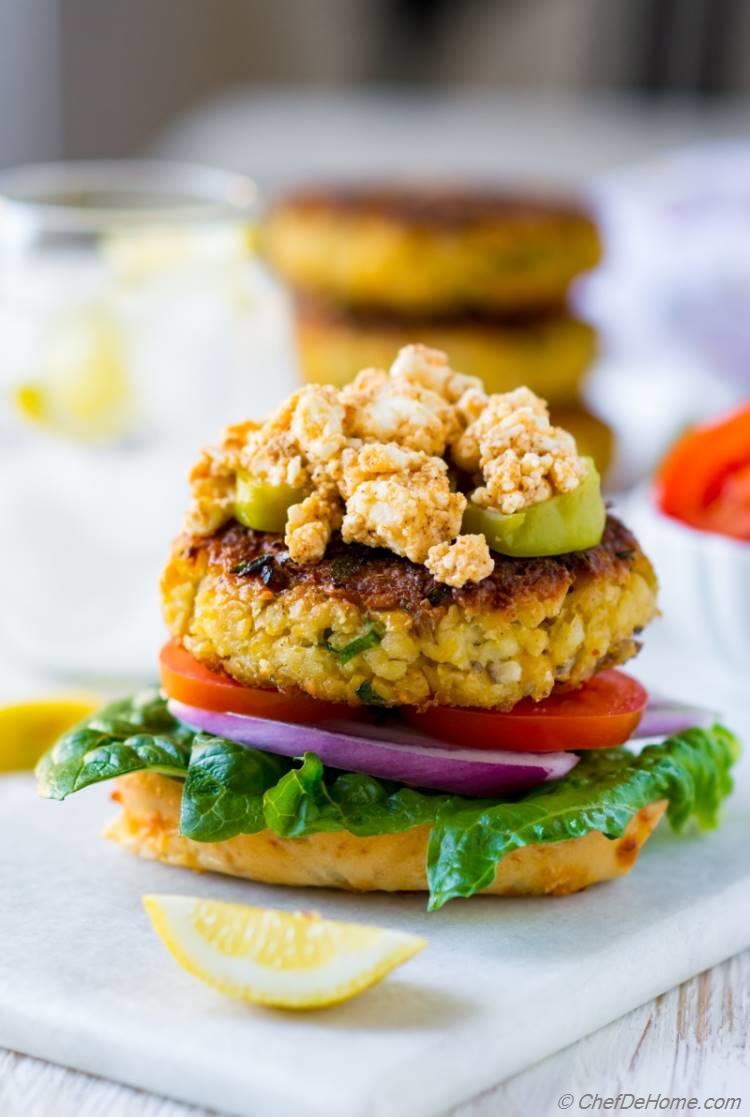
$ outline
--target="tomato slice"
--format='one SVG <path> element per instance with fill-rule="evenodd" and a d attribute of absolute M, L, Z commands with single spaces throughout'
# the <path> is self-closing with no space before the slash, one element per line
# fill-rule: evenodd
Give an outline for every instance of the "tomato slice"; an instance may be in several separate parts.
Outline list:
<path fill-rule="evenodd" d="M 742 539 L 750 539 L 750 486 L 747 479 L 750 466 L 750 404 L 726 417 L 693 430 L 680 439 L 665 458 L 657 479 L 657 498 L 662 511 L 698 529 L 712 531 Z"/>
<path fill-rule="evenodd" d="M 213 671 L 202 664 L 176 641 L 172 640 L 161 649 L 159 660 L 162 687 L 167 696 L 188 705 L 217 712 L 263 717 L 273 720 L 308 724 L 345 717 L 350 719 L 354 713 L 347 705 L 323 701 L 302 695 L 284 693 L 277 690 L 247 687 L 221 671 Z"/>
<path fill-rule="evenodd" d="M 406 707 L 400 711 L 406 722 L 436 739 L 473 748 L 542 752 L 616 747 L 631 738 L 649 698 L 646 690 L 633 678 L 618 670 L 603 671 L 574 692 L 555 694 L 539 703 L 524 699 L 509 713 L 471 708 L 433 707 L 421 713 Z M 160 652 L 161 683 L 167 696 L 188 705 L 223 713 L 234 713 L 304 724 L 356 717 L 357 712 L 348 706 L 268 689 L 246 687 L 223 672 L 208 669 L 173 639 Z"/>
<path fill-rule="evenodd" d="M 456 745 L 474 748 L 537 752 L 610 748 L 623 744 L 631 737 L 641 718 L 648 700 L 647 691 L 639 682 L 619 670 L 606 670 L 595 676 L 576 691 L 554 694 L 539 703 L 525 698 L 509 712 L 453 707 L 433 707 L 421 712 L 403 709 L 402 714 L 411 725 L 436 738 Z"/>

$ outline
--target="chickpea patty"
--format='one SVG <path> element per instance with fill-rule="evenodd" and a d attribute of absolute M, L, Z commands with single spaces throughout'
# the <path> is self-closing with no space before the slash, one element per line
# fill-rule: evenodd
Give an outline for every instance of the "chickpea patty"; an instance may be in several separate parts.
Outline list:
<path fill-rule="evenodd" d="M 321 561 L 308 567 L 291 562 L 282 536 L 255 532 L 231 522 L 211 535 L 182 535 L 175 543 L 162 582 L 165 618 L 171 631 L 193 655 L 212 669 L 222 669 L 244 684 L 304 692 L 316 698 L 357 704 L 416 705 L 442 704 L 509 709 L 527 695 L 541 701 L 556 686 L 576 687 L 605 666 L 624 662 L 638 651 L 637 634 L 655 615 L 656 577 L 632 533 L 610 516 L 601 544 L 588 550 L 550 558 L 513 559 L 494 554 L 494 571 L 480 582 L 456 588 L 437 581 L 425 566 L 384 550 L 344 542 L 335 533 Z"/>
<path fill-rule="evenodd" d="M 302 371 L 306 381 L 331 384 L 340 387 L 352 380 L 363 367 L 388 367 L 397 349 L 416 340 L 449 354 L 452 366 L 483 380 L 486 392 L 507 392 L 525 384 L 554 406 L 577 400 L 582 380 L 596 353 L 596 334 L 591 326 L 557 308 L 541 315 L 508 317 L 467 314 L 425 317 L 413 321 L 394 315 L 347 311 L 304 298 L 296 306 L 296 339 Z"/>
<path fill-rule="evenodd" d="M 409 314 L 468 311 L 505 312 L 558 305 L 575 277 L 597 265 L 601 255 L 601 242 L 594 222 L 584 210 L 568 201 L 511 195 L 494 190 L 454 190 L 399 187 L 306 190 L 291 196 L 270 211 L 263 235 L 263 248 L 271 264 L 296 288 L 353 307 L 381 308 Z"/>

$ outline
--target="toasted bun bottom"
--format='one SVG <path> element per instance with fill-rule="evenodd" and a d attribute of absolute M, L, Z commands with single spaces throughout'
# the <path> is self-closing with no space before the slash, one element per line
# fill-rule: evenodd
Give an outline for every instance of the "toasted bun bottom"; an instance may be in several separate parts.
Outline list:
<path fill-rule="evenodd" d="M 214 871 L 266 883 L 300 886 L 315 886 L 361 891 L 426 891 L 425 866 L 429 827 L 423 825 L 398 834 L 359 838 L 347 832 L 327 833 L 296 839 L 281 839 L 268 830 L 216 843 L 199 843 L 178 834 L 181 787 L 177 782 L 153 773 L 137 773 L 118 780 L 115 796 L 124 810 L 110 826 L 106 835 L 137 855 L 200 871 Z M 610 840 L 597 831 L 576 839 L 530 846 L 509 853 L 500 863 L 495 880 L 485 892 L 497 895 L 563 895 L 624 874 L 632 868 L 642 847 L 662 816 L 667 803 L 660 801 L 648 805 L 635 815 L 621 838 Z"/>

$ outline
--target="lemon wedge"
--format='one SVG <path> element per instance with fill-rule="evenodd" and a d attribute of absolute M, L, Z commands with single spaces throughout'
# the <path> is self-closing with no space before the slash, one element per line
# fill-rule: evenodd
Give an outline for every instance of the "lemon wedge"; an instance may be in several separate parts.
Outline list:
<path fill-rule="evenodd" d="M 108 440 L 122 435 L 132 420 L 132 392 L 126 366 L 121 328 L 105 305 L 95 305 L 70 314 L 58 323 L 46 340 L 38 379 L 18 385 L 15 390 L 15 403 L 21 415 L 28 421 L 73 439 L 87 441 Z"/>
<path fill-rule="evenodd" d="M 370 926 L 325 920 L 315 913 L 283 911 L 174 895 L 146 895 L 143 902 L 158 935 L 181 966 L 195 976 L 229 996 L 253 1003 L 291 1009 L 319 1008 L 347 1000 L 371 986 L 422 949 L 427 941 L 417 936 Z"/>
<path fill-rule="evenodd" d="M 33 700 L 11 705 L 0 706 L 0 773 L 32 769 L 42 754 L 54 744 L 55 740 L 69 729 L 95 712 L 102 701 L 92 696 L 85 695 Z"/>

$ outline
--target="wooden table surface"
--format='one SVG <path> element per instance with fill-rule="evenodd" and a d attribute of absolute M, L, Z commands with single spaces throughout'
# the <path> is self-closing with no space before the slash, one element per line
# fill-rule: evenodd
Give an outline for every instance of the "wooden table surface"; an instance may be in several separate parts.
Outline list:
<path fill-rule="evenodd" d="M 629 1093 L 652 1100 L 640 1113 L 682 1111 L 657 1107 L 659 1098 L 697 1098 L 692 1110 L 750 1111 L 750 950 L 702 974 L 452 1112 L 452 1117 L 542 1117 L 562 1112 L 602 1112 L 593 1094 L 606 1098 Z M 0 1049 L 0 1117 L 208 1117 L 208 1112 Z M 717 1098 L 740 1099 L 723 1104 L 712 1104 Z M 621 1111 L 635 1111 L 628 1098 Z M 571 990 L 571 1011 L 575 1011 L 575 991 Z"/>

